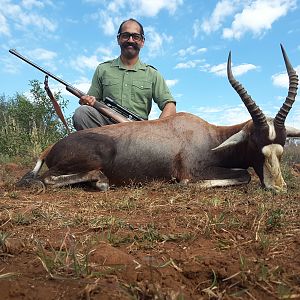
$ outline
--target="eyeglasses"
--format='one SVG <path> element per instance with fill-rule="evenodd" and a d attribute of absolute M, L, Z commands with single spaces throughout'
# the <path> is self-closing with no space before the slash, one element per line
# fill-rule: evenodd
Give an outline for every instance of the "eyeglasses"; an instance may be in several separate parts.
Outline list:
<path fill-rule="evenodd" d="M 119 33 L 117 37 L 124 41 L 128 41 L 130 38 L 131 36 L 133 40 L 137 42 L 142 41 L 144 39 L 144 35 L 143 34 L 133 33 L 125 32 L 121 32 L 123 33 Z"/>

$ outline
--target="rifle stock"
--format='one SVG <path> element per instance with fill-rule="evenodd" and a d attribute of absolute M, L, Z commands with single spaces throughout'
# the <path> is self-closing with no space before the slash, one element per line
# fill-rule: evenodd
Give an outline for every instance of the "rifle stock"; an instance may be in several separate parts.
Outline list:
<path fill-rule="evenodd" d="M 78 89 L 69 84 L 65 81 L 46 70 L 36 64 L 25 57 L 19 53 L 14 49 L 10 49 L 9 52 L 39 70 L 55 80 L 59 82 L 65 86 L 67 91 L 68 91 L 78 98 L 80 98 L 86 94 Z M 96 101 L 95 105 L 94 103 L 94 108 L 98 110 L 99 112 L 107 117 L 116 123 L 120 123 L 132 121 L 133 120 L 123 115 L 119 112 L 114 110 L 113 108 L 109 107 L 103 103 L 98 101 Z"/>

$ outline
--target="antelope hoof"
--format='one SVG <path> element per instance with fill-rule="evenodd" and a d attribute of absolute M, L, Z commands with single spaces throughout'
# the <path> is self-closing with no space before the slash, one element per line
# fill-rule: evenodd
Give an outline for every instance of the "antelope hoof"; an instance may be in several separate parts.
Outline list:
<path fill-rule="evenodd" d="M 18 187 L 30 187 L 33 183 L 34 182 L 36 181 L 35 176 L 35 174 L 31 171 L 30 171 L 24 175 L 20 180 L 15 183 L 15 186 Z"/>
<path fill-rule="evenodd" d="M 101 191 L 107 191 L 109 188 L 109 184 L 105 182 L 96 182 L 95 186 L 97 186 L 95 187 Z"/>
<path fill-rule="evenodd" d="M 190 181 L 189 179 L 182 179 L 179 183 L 180 185 L 187 186 Z"/>

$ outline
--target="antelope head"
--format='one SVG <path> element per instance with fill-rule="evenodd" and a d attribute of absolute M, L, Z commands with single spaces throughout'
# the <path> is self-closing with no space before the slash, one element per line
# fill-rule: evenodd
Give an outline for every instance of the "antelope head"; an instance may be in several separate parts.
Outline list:
<path fill-rule="evenodd" d="M 285 120 L 296 98 L 298 85 L 298 77 L 290 62 L 282 45 L 281 46 L 282 53 L 289 78 L 289 83 L 288 96 L 277 114 L 274 118 L 267 118 L 240 83 L 233 76 L 231 68 L 231 51 L 229 54 L 227 66 L 227 75 L 230 83 L 239 95 L 251 116 L 252 121 L 248 122 L 243 129 L 229 138 L 213 150 L 220 150 L 235 146 L 241 143 L 245 143 L 247 150 L 247 158 L 250 166 L 252 166 L 259 177 L 263 187 L 277 192 L 286 190 L 286 184 L 282 176 L 280 165 L 280 161 L 283 153 L 286 137 L 300 137 L 300 130 L 290 127 L 285 127 Z"/>

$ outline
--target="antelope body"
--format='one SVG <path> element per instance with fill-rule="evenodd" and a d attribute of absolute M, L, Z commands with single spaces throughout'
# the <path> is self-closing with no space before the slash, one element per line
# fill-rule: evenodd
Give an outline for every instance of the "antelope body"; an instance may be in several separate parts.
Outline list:
<path fill-rule="evenodd" d="M 196 116 L 186 113 L 180 113 L 163 119 L 148 121 L 122 123 L 75 132 L 64 138 L 43 153 L 32 171 L 27 174 L 19 181 L 20 185 L 39 179 L 46 185 L 59 186 L 87 181 L 93 182 L 101 190 L 107 190 L 111 184 L 120 185 L 135 182 L 144 182 L 155 179 L 174 180 L 185 184 L 189 182 L 198 181 L 204 186 L 221 186 L 242 184 L 250 182 L 250 176 L 247 169 L 253 167 L 261 182 L 262 186 L 277 191 L 286 190 L 286 184 L 283 179 L 280 168 L 280 162 L 286 137 L 300 137 L 300 130 L 284 126 L 285 119 L 295 99 L 298 85 L 298 78 L 288 59 L 284 50 L 281 46 L 290 81 L 288 95 L 283 105 L 274 119 L 267 118 L 247 93 L 240 83 L 235 80 L 231 71 L 231 53 L 228 59 L 227 70 L 229 81 L 240 96 L 251 116 L 251 120 L 238 125 L 228 126 L 215 126 Z M 48 167 L 47 171 L 38 178 L 38 173 L 44 161 Z"/>

